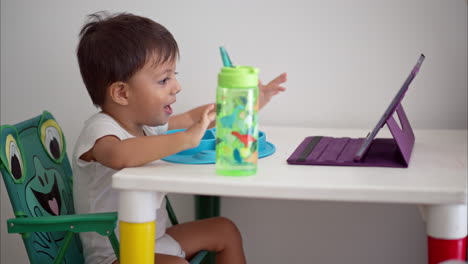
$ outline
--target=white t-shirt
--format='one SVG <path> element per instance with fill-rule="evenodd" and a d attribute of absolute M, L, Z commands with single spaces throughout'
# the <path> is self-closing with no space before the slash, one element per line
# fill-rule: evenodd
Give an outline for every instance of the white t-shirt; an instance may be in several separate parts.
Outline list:
<path fill-rule="evenodd" d="M 91 149 L 97 140 L 108 135 L 113 135 L 122 140 L 134 137 L 119 125 L 113 118 L 106 114 L 102 113 L 97 113 L 85 122 L 85 125 L 76 143 L 73 155 L 73 193 L 75 210 L 77 214 L 105 212 L 114 212 L 118 211 L 118 198 L 119 192 L 112 188 L 112 176 L 116 171 L 95 161 L 87 162 L 78 158 L 83 154 Z M 93 232 L 80 233 L 86 263 L 112 263 L 116 258 L 108 238 Z M 156 212 L 157 218 L 157 224 L 156 239 L 162 238 L 165 234 L 168 223 L 168 217 L 166 209 L 166 203 L 164 199 L 160 207 Z M 167 130 L 167 123 L 165 126 L 153 127 L 144 126 L 144 131 L 148 136 L 153 135 L 164 134 Z M 155 251 L 159 253 L 165 253 L 160 248 L 164 243 L 157 242 Z M 119 237 L 118 225 L 115 231 Z"/>

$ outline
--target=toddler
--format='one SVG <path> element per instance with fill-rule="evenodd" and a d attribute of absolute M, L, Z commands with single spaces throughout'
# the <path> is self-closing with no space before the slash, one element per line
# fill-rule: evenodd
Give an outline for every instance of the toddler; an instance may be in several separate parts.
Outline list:
<path fill-rule="evenodd" d="M 176 103 L 176 96 L 182 89 L 176 78 L 176 63 L 179 56 L 178 46 L 172 35 L 166 28 L 150 19 L 126 13 L 114 15 L 97 13 L 90 16 L 90 20 L 81 30 L 77 53 L 79 66 L 84 83 L 94 105 L 100 108 L 100 112 L 93 115 L 87 120 L 74 149 L 73 158 L 75 208 L 77 213 L 88 213 L 118 211 L 118 191 L 111 187 L 112 176 L 116 171 L 128 167 L 140 166 L 198 145 L 207 128 L 215 126 L 215 110 L 213 104 L 204 105 L 178 115 L 173 115 L 172 104 Z M 200 250 L 215 251 L 218 264 L 245 263 L 241 234 L 233 222 L 223 217 L 218 217 L 185 223 L 170 227 L 164 201 L 157 211 L 157 223 L 155 256 L 158 264 L 184 263 Z M 83 247 L 86 263 L 117 263 L 117 259 L 107 238 L 96 233 L 80 233 Z M 259 103 L 261 108 L 276 94 L 286 89 L 280 85 L 286 81 L 285 72 L 266 85 L 259 83 L 260 92 Z M 166 130 L 186 128 L 183 133 L 165 134 Z"/>

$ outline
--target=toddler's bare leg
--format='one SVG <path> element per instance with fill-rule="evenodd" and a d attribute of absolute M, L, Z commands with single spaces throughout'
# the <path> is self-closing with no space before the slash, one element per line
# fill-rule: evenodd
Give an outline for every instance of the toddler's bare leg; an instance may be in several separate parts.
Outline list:
<path fill-rule="evenodd" d="M 216 251 L 216 264 L 246 264 L 240 232 L 232 221 L 226 218 L 220 217 L 215 217 L 181 224 L 168 228 L 167 233 L 177 240 L 185 252 L 188 258 L 193 257 L 195 253 L 201 250 Z"/>

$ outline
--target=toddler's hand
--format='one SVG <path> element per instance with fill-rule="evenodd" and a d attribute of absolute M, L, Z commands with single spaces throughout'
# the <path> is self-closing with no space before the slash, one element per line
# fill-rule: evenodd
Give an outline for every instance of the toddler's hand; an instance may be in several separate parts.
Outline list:
<path fill-rule="evenodd" d="M 286 90 L 286 88 L 279 85 L 287 81 L 287 74 L 283 73 L 277 77 L 271 81 L 266 85 L 263 85 L 260 80 L 259 83 L 259 109 L 260 109 L 268 103 L 274 95 L 275 95 Z"/>
<path fill-rule="evenodd" d="M 189 133 L 192 140 L 191 143 L 192 147 L 195 147 L 199 145 L 200 141 L 204 135 L 210 123 L 214 121 L 216 117 L 216 113 L 214 110 L 214 104 L 209 104 L 203 111 L 200 117 L 200 120 L 187 129 L 188 134 Z"/>

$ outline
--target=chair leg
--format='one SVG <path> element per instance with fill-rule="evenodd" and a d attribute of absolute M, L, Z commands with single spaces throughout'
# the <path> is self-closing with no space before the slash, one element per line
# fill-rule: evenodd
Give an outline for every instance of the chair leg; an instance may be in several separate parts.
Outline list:
<path fill-rule="evenodd" d="M 198 195 L 195 200 L 196 214 L 196 219 L 203 219 L 220 216 L 220 197 L 216 196 L 204 196 Z M 211 251 L 205 259 L 204 264 L 215 264 L 215 258 L 216 254 Z"/>
<path fill-rule="evenodd" d="M 198 255 L 196 255 L 190 260 L 190 264 L 200 264 L 203 259 L 204 261 L 205 255 L 206 257 L 209 252 L 207 251 L 201 251 L 196 254 Z"/>
<path fill-rule="evenodd" d="M 63 242 L 55 259 L 54 264 L 58 264 L 62 263 L 62 261 L 69 246 L 74 233 L 70 231 L 68 231 L 65 236 Z"/>
<path fill-rule="evenodd" d="M 196 219 L 202 219 L 219 216 L 220 214 L 220 197 L 216 196 L 204 196 L 198 195 L 195 200 L 196 214 Z"/>
<path fill-rule="evenodd" d="M 176 225 L 179 224 L 178 220 L 174 212 L 171 204 L 167 196 L 166 197 L 166 210 L 167 212 L 172 225 Z"/>
<path fill-rule="evenodd" d="M 114 252 L 116 256 L 120 263 L 120 248 L 119 243 L 114 231 L 111 231 L 111 232 L 108 237 L 113 248 Z"/>

